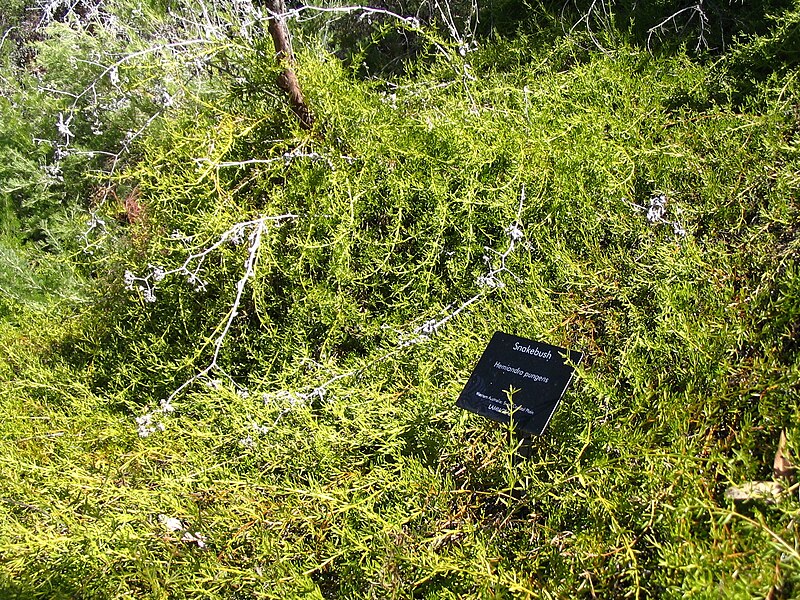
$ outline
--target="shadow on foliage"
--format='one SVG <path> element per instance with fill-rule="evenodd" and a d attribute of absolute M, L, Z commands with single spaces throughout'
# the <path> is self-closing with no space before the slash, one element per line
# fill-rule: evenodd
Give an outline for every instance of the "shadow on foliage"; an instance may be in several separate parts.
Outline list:
<path fill-rule="evenodd" d="M 707 0 L 660 0 L 644 3 L 633 0 L 568 0 L 564 2 L 542 2 L 540 9 L 559 15 L 559 20 L 565 32 L 585 33 L 601 48 L 605 37 L 617 38 L 621 37 L 636 45 L 655 53 L 672 52 L 684 49 L 701 53 L 718 54 L 727 50 L 746 38 L 767 34 L 774 27 L 775 17 L 790 11 L 794 4 L 791 0 L 770 0 L 754 3 L 741 3 Z"/>
<path fill-rule="evenodd" d="M 537 2 L 522 2 L 518 0 L 492 0 L 482 3 L 478 12 L 469 0 L 442 2 L 382 0 L 371 6 L 400 15 L 417 17 L 421 23 L 433 25 L 444 39 L 454 40 L 454 30 L 465 48 L 488 38 L 516 38 L 520 36 L 533 36 L 530 41 L 538 45 L 553 45 L 558 38 L 572 37 L 590 50 L 607 51 L 622 40 L 658 55 L 687 51 L 700 57 L 712 58 L 752 43 L 755 39 L 766 38 L 749 57 L 741 57 L 745 74 L 761 79 L 773 69 L 775 59 L 781 64 L 796 60 L 799 28 L 784 26 L 797 20 L 792 14 L 793 0 L 771 0 L 755 3 L 685 0 L 659 0 L 643 3 L 632 0 L 541 0 Z M 327 46 L 359 77 L 393 77 L 405 73 L 413 64 L 417 65 L 436 54 L 430 42 L 389 15 L 354 12 L 328 20 L 322 29 L 305 24 L 296 26 L 301 32 L 319 34 Z M 499 69 L 506 60 L 498 56 Z"/>
<path fill-rule="evenodd" d="M 405 74 L 412 65 L 419 65 L 437 54 L 432 42 L 388 13 L 403 17 L 414 17 L 424 26 L 431 26 L 444 39 L 457 42 L 467 49 L 480 38 L 485 38 L 499 33 L 512 34 L 534 15 L 526 2 L 518 0 L 495 0 L 479 6 L 470 0 L 452 0 L 440 2 L 429 2 L 425 0 L 379 0 L 368 4 L 373 9 L 386 12 L 361 12 L 344 13 L 326 19 L 322 28 L 315 18 L 306 23 L 295 23 L 292 28 L 302 35 L 319 36 L 328 49 L 338 57 L 357 77 L 366 78 L 376 77 L 389 78 Z"/>

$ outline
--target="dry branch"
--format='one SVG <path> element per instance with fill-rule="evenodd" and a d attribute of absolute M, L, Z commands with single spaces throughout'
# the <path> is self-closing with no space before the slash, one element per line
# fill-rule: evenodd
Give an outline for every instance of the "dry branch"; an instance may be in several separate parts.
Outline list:
<path fill-rule="evenodd" d="M 295 72 L 292 67 L 294 59 L 290 36 L 286 22 L 286 9 L 284 0 L 267 0 L 266 4 L 270 17 L 268 29 L 274 43 L 277 61 L 284 67 L 277 80 L 278 86 L 288 95 L 290 107 L 304 129 L 310 129 L 313 124 L 313 117 L 306 103 Z"/>

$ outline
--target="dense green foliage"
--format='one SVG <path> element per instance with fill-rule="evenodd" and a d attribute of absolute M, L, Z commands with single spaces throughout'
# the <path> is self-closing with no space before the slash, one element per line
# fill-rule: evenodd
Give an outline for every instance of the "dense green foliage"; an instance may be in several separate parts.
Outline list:
<path fill-rule="evenodd" d="M 415 47 L 388 79 L 365 77 L 366 42 L 340 61 L 325 38 L 303 23 L 296 68 L 317 123 L 312 131 L 300 130 L 274 83 L 277 71 L 266 34 L 231 32 L 173 53 L 162 48 L 196 32 L 187 14 L 140 7 L 136 23 L 123 30 L 64 19 L 0 49 L 0 292 L 0 596 L 12 598 L 228 598 L 793 597 L 800 593 L 799 484 L 786 480 L 779 500 L 734 502 L 723 495 L 727 486 L 772 479 L 772 461 L 782 429 L 794 462 L 800 461 L 800 236 L 800 65 L 797 60 L 800 7 L 774 4 L 774 13 L 751 16 L 725 51 L 693 55 L 694 41 L 650 53 L 630 20 L 567 35 L 557 14 L 543 6 L 507 29 L 488 31 L 464 57 L 442 24 L 409 28 Z M 456 408 L 454 402 L 490 335 L 497 329 L 583 351 L 586 358 L 546 433 L 520 458 L 516 433 Z M 154 282 L 156 269 L 175 270 L 238 222 L 289 214 L 295 216 L 263 230 L 251 279 L 242 279 L 253 238 L 222 243 L 205 257 L 200 290 L 179 272 Z M 135 421 L 168 397 L 176 411 L 157 415 L 165 429 L 140 438 Z M 210 363 L 232 306 L 238 307 L 222 345 L 216 371 L 171 395 Z M 480 283 L 508 246 L 514 223 L 523 233 L 491 287 Z M 155 303 L 125 284 L 125 271 L 154 283 Z M 423 323 L 444 318 L 475 299 L 426 339 L 415 334 Z M 665 222 L 646 218 L 651 198 L 667 197 Z M 60 114 L 74 115 L 66 143 L 56 125 Z M 176 517 L 203 545 L 166 524 Z M 120 61 L 118 83 L 111 80 L 107 65 Z"/>

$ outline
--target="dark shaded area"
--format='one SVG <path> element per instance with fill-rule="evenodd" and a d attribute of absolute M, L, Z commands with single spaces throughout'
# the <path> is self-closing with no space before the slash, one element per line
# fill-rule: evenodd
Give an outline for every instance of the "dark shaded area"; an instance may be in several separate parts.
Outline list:
<path fill-rule="evenodd" d="M 410 63 L 420 58 L 425 52 L 425 43 L 413 29 L 393 16 L 376 12 L 369 13 L 357 11 L 350 13 L 343 13 L 332 16 L 325 15 L 303 24 L 292 24 L 293 31 L 308 35 L 320 34 L 328 49 L 356 74 L 361 77 L 388 77 L 400 75 L 405 72 Z M 371 8 L 407 17 L 418 15 L 420 8 L 418 3 L 410 3 L 380 0 L 369 4 Z"/>
<path fill-rule="evenodd" d="M 721 78 L 717 83 L 723 92 L 727 93 L 735 104 L 740 105 L 763 94 L 759 91 L 763 84 L 773 78 L 783 79 L 800 64 L 800 11 L 787 11 L 775 18 L 769 31 L 733 49 L 724 59 L 723 66 L 725 73 L 729 75 L 727 80 Z M 795 110 L 794 121 L 800 124 L 800 118 Z"/>
<path fill-rule="evenodd" d="M 650 2 L 639 2 L 635 0 L 569 0 L 565 2 L 542 2 L 542 9 L 558 15 L 566 31 L 583 32 L 597 37 L 600 44 L 604 33 L 625 37 L 631 42 L 656 52 L 674 51 L 684 47 L 691 51 L 718 53 L 731 47 L 746 37 L 766 34 L 773 25 L 773 18 L 790 10 L 794 4 L 791 0 L 768 0 L 761 2 L 740 2 L 709 0 L 657 0 Z"/>
<path fill-rule="evenodd" d="M 744 66 L 758 78 L 775 67 L 771 57 L 778 57 L 778 63 L 796 61 L 800 42 L 798 28 L 781 26 L 791 21 L 792 0 L 771 0 L 749 3 L 720 1 L 660 0 L 645 3 L 634 0 L 582 0 L 523 2 L 516 0 L 490 0 L 481 4 L 477 12 L 469 0 L 457 0 L 447 3 L 445 10 L 440 10 L 435 3 L 397 0 L 382 0 L 369 5 L 405 17 L 415 17 L 422 25 L 433 26 L 444 39 L 453 40 L 452 29 L 457 30 L 466 51 L 482 40 L 531 36 L 531 44 L 554 44 L 558 38 L 570 35 L 589 50 L 606 51 L 617 41 L 625 41 L 655 54 L 668 54 L 685 50 L 700 57 L 715 58 L 730 50 L 735 50 L 762 36 L 768 36 L 769 42 L 747 58 L 741 57 Z M 305 34 L 320 34 L 330 50 L 360 77 L 390 77 L 402 74 L 428 56 L 434 56 L 437 50 L 414 29 L 387 14 L 365 13 L 359 11 L 323 20 L 313 19 L 309 23 L 293 25 L 294 29 Z M 506 58 L 497 56 L 498 67 L 507 62 Z"/>
<path fill-rule="evenodd" d="M 439 4 L 417 0 L 378 0 L 367 5 L 378 12 L 360 11 L 321 16 L 303 23 L 292 23 L 292 31 L 301 35 L 320 35 L 328 49 L 338 57 L 358 76 L 363 78 L 374 77 L 389 78 L 403 74 L 414 64 L 418 65 L 428 56 L 434 56 L 436 51 L 430 40 L 420 35 L 410 22 L 405 22 L 397 17 L 416 19 L 423 27 L 433 27 L 442 39 L 453 40 L 451 29 L 457 31 L 465 50 L 469 49 L 478 38 L 485 38 L 499 33 L 511 35 L 537 15 L 526 3 L 518 0 L 495 0 L 475 6 L 470 0 L 453 0 Z M 303 4 L 296 2 L 292 6 Z"/>

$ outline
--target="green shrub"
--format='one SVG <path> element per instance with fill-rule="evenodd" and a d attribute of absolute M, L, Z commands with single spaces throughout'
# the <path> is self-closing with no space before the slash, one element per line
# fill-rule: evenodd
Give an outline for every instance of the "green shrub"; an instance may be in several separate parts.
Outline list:
<path fill-rule="evenodd" d="M 266 38 L 216 45 L 207 80 L 180 83 L 184 101 L 139 135 L 125 168 L 100 181 L 116 190 L 97 210 L 112 214 L 135 202 L 136 217 L 92 236 L 94 254 L 80 262 L 95 273 L 92 303 L 74 319 L 26 311 L 22 323 L 0 322 L 0 456 L 4 457 L 0 527 L 0 590 L 10 597 L 618 597 L 791 596 L 799 583 L 796 485 L 777 502 L 734 503 L 723 494 L 728 486 L 771 479 L 771 461 L 782 428 L 793 458 L 800 450 L 797 328 L 800 292 L 796 265 L 799 173 L 792 60 L 754 84 L 759 102 L 739 102 L 724 86 L 739 77 L 678 52 L 657 57 L 618 42 L 611 56 L 587 50 L 581 41 L 534 33 L 486 44 L 461 60 L 454 55 L 418 63 L 391 82 L 355 79 L 335 57 L 314 46 L 298 49 L 297 71 L 317 120 L 313 131 L 302 131 L 271 83 L 277 73 Z M 491 334 L 498 329 L 584 351 L 585 358 L 546 435 L 532 441 L 528 460 L 521 460 L 509 429 L 457 410 L 453 402 Z M 492 286 L 485 285 L 516 224 L 521 233 Z M 194 287 L 181 265 L 209 248 Z M 255 229 L 259 217 L 292 214 L 279 225 Z M 152 418 L 140 438 L 134 418 Z M 647 216 L 663 195 L 665 213 Z M 185 530 L 166 528 L 167 518 L 178 518 Z M 263 231 L 257 249 L 248 234 Z M 254 274 L 244 277 L 253 250 Z"/>

